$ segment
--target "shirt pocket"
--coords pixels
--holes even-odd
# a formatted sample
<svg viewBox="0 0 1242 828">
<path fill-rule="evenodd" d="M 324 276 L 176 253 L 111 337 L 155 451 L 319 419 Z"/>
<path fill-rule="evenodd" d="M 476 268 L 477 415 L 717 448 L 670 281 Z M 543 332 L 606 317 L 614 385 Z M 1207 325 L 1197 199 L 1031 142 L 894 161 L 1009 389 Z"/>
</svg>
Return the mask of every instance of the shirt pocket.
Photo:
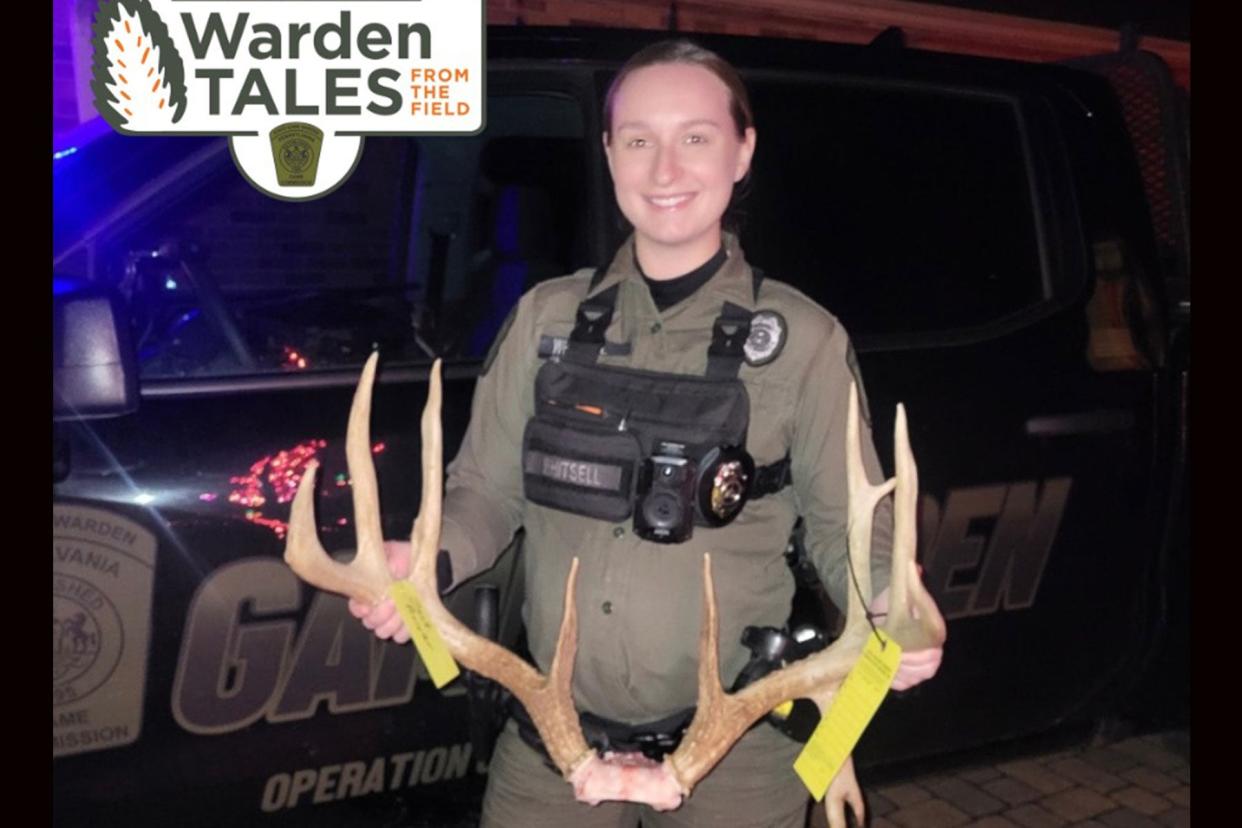
<svg viewBox="0 0 1242 828">
<path fill-rule="evenodd" d="M 790 382 L 780 377 L 761 374 L 755 378 L 743 376 L 750 399 L 750 405 L 747 447 L 757 466 L 764 466 L 781 460 L 790 449 L 793 435 L 793 415 L 796 399 Z"/>
</svg>

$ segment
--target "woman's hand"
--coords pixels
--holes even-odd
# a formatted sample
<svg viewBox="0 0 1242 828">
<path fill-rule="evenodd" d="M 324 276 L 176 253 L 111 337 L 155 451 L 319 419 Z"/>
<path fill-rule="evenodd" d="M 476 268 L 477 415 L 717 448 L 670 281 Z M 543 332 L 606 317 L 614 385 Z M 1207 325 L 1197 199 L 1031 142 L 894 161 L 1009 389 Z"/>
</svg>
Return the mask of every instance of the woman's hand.
<svg viewBox="0 0 1242 828">
<path fill-rule="evenodd" d="M 848 756 L 831 783 L 823 800 L 829 828 L 847 828 L 845 807 L 848 805 L 853 814 L 855 826 L 864 826 L 866 814 L 862 794 L 855 775 L 851 756 Z"/>
<path fill-rule="evenodd" d="M 391 598 L 386 598 L 374 607 L 350 598 L 348 610 L 380 639 L 390 639 L 396 643 L 401 644 L 410 640 L 410 635 Z M 385 541 L 384 546 L 389 572 L 394 579 L 406 579 L 410 573 L 411 545 L 409 541 Z"/>
<path fill-rule="evenodd" d="M 900 662 L 892 683 L 892 689 L 899 691 L 907 690 L 934 676 L 938 670 L 943 656 L 943 646 L 919 650 L 903 651 Z M 887 587 L 872 601 L 871 610 L 872 615 L 883 615 L 889 611 L 889 590 Z M 918 567 L 919 575 L 922 567 Z"/>
</svg>

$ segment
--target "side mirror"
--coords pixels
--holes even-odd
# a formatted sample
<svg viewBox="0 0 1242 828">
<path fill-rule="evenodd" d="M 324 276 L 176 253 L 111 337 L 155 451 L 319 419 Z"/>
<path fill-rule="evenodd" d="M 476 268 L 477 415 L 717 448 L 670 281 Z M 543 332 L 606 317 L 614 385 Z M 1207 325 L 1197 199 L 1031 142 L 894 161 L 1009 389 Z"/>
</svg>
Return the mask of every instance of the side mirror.
<svg viewBox="0 0 1242 828">
<path fill-rule="evenodd" d="M 127 318 L 122 312 L 122 304 L 114 293 L 93 288 L 53 297 L 53 421 L 111 417 L 131 413 L 138 408 L 138 370 Z"/>
</svg>

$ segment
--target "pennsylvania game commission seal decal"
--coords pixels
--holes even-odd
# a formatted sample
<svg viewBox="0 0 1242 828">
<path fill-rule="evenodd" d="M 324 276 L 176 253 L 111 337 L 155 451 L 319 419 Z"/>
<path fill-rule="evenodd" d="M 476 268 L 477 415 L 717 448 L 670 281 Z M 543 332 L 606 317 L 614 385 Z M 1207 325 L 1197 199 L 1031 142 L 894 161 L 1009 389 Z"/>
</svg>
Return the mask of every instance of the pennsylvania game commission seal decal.
<svg viewBox="0 0 1242 828">
<path fill-rule="evenodd" d="M 141 730 L 157 541 L 152 533 L 130 518 L 109 511 L 73 504 L 53 503 L 52 671 L 53 675 L 53 757 L 125 745 L 137 740 Z"/>
<path fill-rule="evenodd" d="M 79 578 L 53 572 L 53 646 L 53 707 L 86 699 L 110 677 L 115 669 L 124 646 L 124 634 L 117 609 L 105 595 L 88 582 Z"/>
<path fill-rule="evenodd" d="M 277 179 L 282 186 L 314 186 L 323 135 L 323 131 L 310 124 L 294 122 L 282 125 L 273 129 L 270 135 L 273 157 L 276 167 Z"/>
</svg>

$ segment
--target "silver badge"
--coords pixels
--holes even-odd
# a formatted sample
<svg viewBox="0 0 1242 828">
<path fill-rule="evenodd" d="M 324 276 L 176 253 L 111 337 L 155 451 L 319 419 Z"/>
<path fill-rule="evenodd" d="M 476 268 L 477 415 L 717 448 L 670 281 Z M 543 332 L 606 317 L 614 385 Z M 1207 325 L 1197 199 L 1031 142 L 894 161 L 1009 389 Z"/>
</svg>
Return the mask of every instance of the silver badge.
<svg viewBox="0 0 1242 828">
<path fill-rule="evenodd" d="M 750 324 L 750 332 L 743 349 L 747 363 L 753 366 L 759 366 L 770 362 L 778 356 L 784 345 L 787 330 L 784 318 L 777 311 L 761 310 L 753 314 Z"/>
</svg>

